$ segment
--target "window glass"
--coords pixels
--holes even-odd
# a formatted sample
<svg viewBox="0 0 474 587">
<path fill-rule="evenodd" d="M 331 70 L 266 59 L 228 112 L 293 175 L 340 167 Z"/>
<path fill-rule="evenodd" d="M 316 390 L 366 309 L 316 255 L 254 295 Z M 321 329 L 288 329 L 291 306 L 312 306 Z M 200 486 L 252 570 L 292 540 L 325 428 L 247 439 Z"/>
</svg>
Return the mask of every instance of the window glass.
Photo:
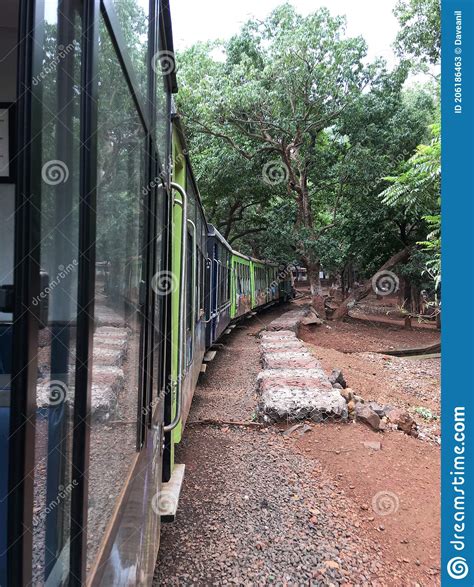
<svg viewBox="0 0 474 587">
<path fill-rule="evenodd" d="M 147 52 L 148 42 L 149 10 L 149 0 L 113 0 L 113 3 L 125 42 L 127 53 L 132 63 L 134 74 L 138 83 L 143 99 L 147 97 L 147 64 L 148 56 Z"/>
<path fill-rule="evenodd" d="M 81 38 L 80 2 L 65 3 L 48 2 L 44 14 L 45 32 L 40 73 L 33 80 L 34 85 L 41 85 L 42 98 L 41 225 L 40 269 L 41 273 L 40 295 L 32 302 L 38 309 L 41 324 L 39 332 L 35 463 L 33 518 L 33 584 L 44 584 L 47 580 L 59 584 L 67 578 L 69 562 L 71 474 L 75 364 L 75 346 L 77 297 L 79 190 L 79 150 Z"/>
<path fill-rule="evenodd" d="M 143 257 L 143 187 L 145 134 L 110 39 L 101 20 L 98 72 L 99 95 L 98 106 L 98 178 L 97 211 L 95 318 L 91 403 L 91 423 L 88 530 L 88 571 L 90 569 L 133 461 L 136 450 L 137 420 L 139 393 L 140 330 L 139 305 Z"/>
<path fill-rule="evenodd" d="M 72 438 L 72 410 L 74 398 L 76 312 L 77 300 L 79 170 L 79 94 L 77 90 L 80 78 L 81 59 L 79 42 L 81 33 L 78 5 L 72 2 L 60 11 L 57 3 L 51 2 L 43 16 L 45 23 L 45 34 L 40 71 L 33 83 L 42 87 L 42 119 L 41 204 L 40 293 L 33 301 L 41 320 L 39 333 L 36 428 L 36 440 L 33 517 L 33 583 L 43 583 L 51 576 L 65 578 L 68 572 L 68 544 L 70 533 L 71 458 Z"/>
<path fill-rule="evenodd" d="M 160 37 L 158 45 L 160 49 L 157 54 L 151 57 L 153 69 L 156 75 L 156 89 L 155 102 L 156 124 L 156 142 L 161 164 L 164 167 L 169 164 L 168 159 L 169 155 L 166 150 L 166 145 L 168 144 L 167 137 L 170 130 L 170 119 L 169 117 L 171 97 L 168 90 L 165 75 L 171 73 L 175 70 L 175 64 L 174 57 L 170 52 L 163 48 L 163 42 L 161 38 L 161 26 L 159 32 Z"/>
</svg>

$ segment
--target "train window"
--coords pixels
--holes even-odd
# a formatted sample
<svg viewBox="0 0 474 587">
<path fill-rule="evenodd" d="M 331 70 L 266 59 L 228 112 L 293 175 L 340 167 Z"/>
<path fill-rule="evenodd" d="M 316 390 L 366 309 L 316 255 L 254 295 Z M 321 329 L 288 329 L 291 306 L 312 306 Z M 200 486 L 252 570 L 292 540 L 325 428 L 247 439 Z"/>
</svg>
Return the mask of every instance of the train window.
<svg viewBox="0 0 474 587">
<path fill-rule="evenodd" d="M 174 62 L 170 51 L 168 51 L 163 47 L 162 34 L 163 27 L 159 25 L 159 38 L 158 40 L 159 52 L 152 57 L 153 68 L 156 74 L 155 108 L 156 116 L 156 143 L 162 167 L 168 164 L 169 153 L 167 152 L 168 138 L 170 126 L 170 121 L 168 113 L 170 109 L 169 106 L 170 96 L 164 74 L 169 73 L 174 69 Z M 160 2 L 160 8 L 163 3 Z M 142 1 L 147 2 L 147 0 Z"/>
<path fill-rule="evenodd" d="M 142 198 L 145 134 L 112 44 L 104 25 L 101 21 L 98 69 L 98 155 L 98 173 L 96 253 L 95 328 L 93 346 L 88 528 L 88 569 L 93 561 L 136 453 L 137 420 L 139 393 L 140 338 L 141 326 L 139 310 L 142 273 L 143 221 Z"/>
<path fill-rule="evenodd" d="M 147 55 L 149 12 L 149 2 L 146 0 L 113 0 L 113 3 L 126 45 L 127 52 L 131 60 L 135 75 L 140 89 L 143 96 L 146 97 L 147 93 L 147 63 L 148 59 Z"/>
<path fill-rule="evenodd" d="M 80 113 L 80 95 L 72 89 L 80 85 L 81 65 L 80 43 L 81 37 L 81 2 L 64 3 L 51 1 L 45 11 L 45 31 L 40 84 L 42 91 L 42 159 L 40 165 L 42 171 L 41 192 L 41 234 L 40 263 L 43 279 L 39 296 L 33 305 L 43 307 L 41 328 L 39 332 L 35 457 L 33 519 L 33 584 L 42 584 L 55 577 L 62 581 L 69 568 L 64 563 L 68 556 L 70 536 L 70 498 L 73 487 L 71 477 L 75 367 L 75 336 L 76 330 L 79 223 Z M 70 49 L 52 66 L 51 55 L 59 55 L 64 46 Z"/>
</svg>

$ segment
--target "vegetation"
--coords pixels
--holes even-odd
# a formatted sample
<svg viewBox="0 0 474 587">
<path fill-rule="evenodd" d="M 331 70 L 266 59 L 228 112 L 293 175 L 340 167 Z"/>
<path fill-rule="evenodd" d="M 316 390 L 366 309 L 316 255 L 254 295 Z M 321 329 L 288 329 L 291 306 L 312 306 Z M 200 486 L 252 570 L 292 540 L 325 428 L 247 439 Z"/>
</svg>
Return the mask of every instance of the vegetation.
<svg viewBox="0 0 474 587">
<path fill-rule="evenodd" d="M 439 100 L 438 80 L 408 89 L 405 82 L 411 71 L 423 64 L 436 64 L 439 60 L 439 10 L 437 0 L 400 0 L 395 11 L 401 28 L 395 44 L 401 62 L 390 72 L 382 60 L 368 63 L 366 42 L 360 37 L 350 38 L 345 33 L 345 18 L 333 16 L 323 8 L 303 18 L 290 4 L 282 4 L 264 22 L 250 20 L 234 38 L 222 43 L 197 44 L 178 56 L 180 90 L 177 100 L 188 133 L 195 170 L 209 217 L 234 246 L 254 255 L 302 262 L 308 269 L 314 306 L 324 311 L 319 275 L 321 267 L 340 277 L 344 288 L 352 284 L 348 274 L 367 279 L 404 249 L 409 252 L 398 267 L 406 282 L 405 288 L 434 289 L 439 282 Z"/>
</svg>

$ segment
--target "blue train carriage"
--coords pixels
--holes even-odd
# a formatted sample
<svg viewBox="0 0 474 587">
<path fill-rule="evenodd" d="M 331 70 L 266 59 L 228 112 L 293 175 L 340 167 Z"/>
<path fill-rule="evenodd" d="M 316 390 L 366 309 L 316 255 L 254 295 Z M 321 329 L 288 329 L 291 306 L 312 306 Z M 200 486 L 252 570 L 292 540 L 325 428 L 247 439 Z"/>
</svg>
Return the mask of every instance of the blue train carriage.
<svg viewBox="0 0 474 587">
<path fill-rule="evenodd" d="M 205 303 L 206 317 L 206 347 L 211 347 L 214 343 L 223 333 L 231 321 L 231 267 L 232 247 L 212 224 L 208 224 L 208 229 L 207 252 L 208 256 L 207 265 L 208 276 L 207 281 L 207 291 Z"/>
</svg>

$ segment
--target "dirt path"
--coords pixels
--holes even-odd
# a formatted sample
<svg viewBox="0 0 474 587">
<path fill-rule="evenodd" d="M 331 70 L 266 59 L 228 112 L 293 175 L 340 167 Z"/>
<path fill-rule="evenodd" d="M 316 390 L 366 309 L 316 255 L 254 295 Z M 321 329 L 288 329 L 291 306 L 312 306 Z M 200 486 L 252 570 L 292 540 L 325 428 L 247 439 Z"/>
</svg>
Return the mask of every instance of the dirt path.
<svg viewBox="0 0 474 587">
<path fill-rule="evenodd" d="M 438 585 L 437 498 L 437 447 L 393 432 L 382 438 L 382 451 L 373 451 L 362 446 L 361 441 L 380 437 L 358 424 L 311 425 L 309 432 L 284 435 L 279 427 L 256 430 L 239 428 L 192 425 L 187 428 L 177 459 L 187 466 L 177 521 L 163 528 L 160 552 L 154 585 L 368 585 L 393 586 Z M 255 407 L 255 379 L 259 369 L 258 342 L 254 335 L 280 311 L 274 310 L 247 321 L 224 340 L 225 346 L 208 367 L 204 382 L 198 387 L 191 411 L 190 422 L 206 418 L 249 420 Z M 372 499 L 380 490 L 396 493 L 398 508 L 392 516 L 383 516 L 372 510 Z"/>
</svg>

